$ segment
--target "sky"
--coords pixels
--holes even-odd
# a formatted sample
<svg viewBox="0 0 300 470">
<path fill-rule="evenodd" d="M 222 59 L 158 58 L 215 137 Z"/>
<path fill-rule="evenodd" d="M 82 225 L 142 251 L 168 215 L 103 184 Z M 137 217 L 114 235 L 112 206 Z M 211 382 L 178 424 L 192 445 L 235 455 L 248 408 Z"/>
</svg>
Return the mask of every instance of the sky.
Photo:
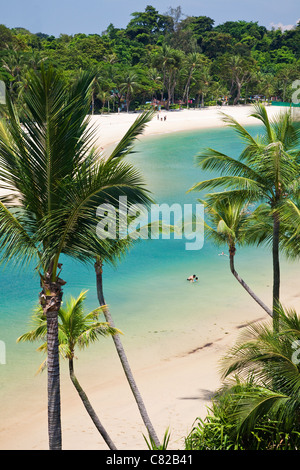
<svg viewBox="0 0 300 470">
<path fill-rule="evenodd" d="M 259 25 L 266 26 L 269 30 L 273 26 L 289 29 L 296 24 L 300 17 L 299 0 L 232 0 L 227 2 L 223 0 L 133 0 L 10 0 L 0 5 L 0 23 L 10 28 L 22 26 L 33 33 L 41 32 L 58 37 L 62 33 L 72 35 L 79 33 L 91 34 L 95 33 L 101 34 L 111 22 L 116 28 L 125 28 L 131 18 L 131 13 L 137 11 L 144 11 L 146 6 L 150 5 L 157 9 L 160 14 L 165 14 L 170 7 L 174 8 L 181 6 L 182 12 L 187 16 L 208 16 L 215 20 L 215 26 L 230 20 L 258 21 Z"/>
</svg>

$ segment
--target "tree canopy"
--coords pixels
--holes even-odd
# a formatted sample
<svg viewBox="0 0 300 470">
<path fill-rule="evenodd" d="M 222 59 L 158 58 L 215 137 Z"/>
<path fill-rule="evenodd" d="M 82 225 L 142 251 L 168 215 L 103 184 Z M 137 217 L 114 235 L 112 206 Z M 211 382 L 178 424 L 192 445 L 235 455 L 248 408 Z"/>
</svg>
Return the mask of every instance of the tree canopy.
<svg viewBox="0 0 300 470">
<path fill-rule="evenodd" d="M 271 29 L 252 21 L 228 21 L 218 25 L 213 18 L 202 15 L 199 7 L 199 16 L 187 16 L 180 6 L 161 13 L 151 5 L 147 5 L 144 11 L 134 11 L 125 28 L 116 28 L 111 22 L 104 31 L 98 31 L 87 34 L 80 33 L 69 35 L 63 32 L 57 37 L 45 32 L 32 32 L 22 27 L 9 28 L 0 24 L 0 78 L 6 82 L 14 101 L 22 103 L 22 91 L 26 85 L 26 76 L 29 69 L 39 67 L 41 63 L 60 69 L 72 84 L 79 72 L 95 70 L 102 94 L 96 94 L 92 112 L 102 112 L 106 110 L 115 111 L 121 108 L 128 109 L 128 100 L 125 92 L 121 94 L 120 85 L 126 81 L 129 71 L 135 76 L 137 85 L 130 96 L 130 110 L 137 109 L 155 98 L 167 107 L 184 105 L 213 104 L 225 97 L 229 98 L 231 103 L 244 103 L 258 96 L 285 101 L 292 101 L 292 83 L 300 74 L 300 22 L 290 30 Z M 210 76 L 209 85 L 202 91 L 204 67 Z M 238 74 L 243 80 L 237 79 L 237 68 L 230 65 L 228 59 L 233 57 L 240 65 Z M 189 55 L 197 53 L 199 59 L 191 71 Z M 190 103 L 186 103 L 188 81 Z M 241 69 L 248 70 L 246 78 Z M 272 82 L 272 87 L 265 85 Z"/>
</svg>

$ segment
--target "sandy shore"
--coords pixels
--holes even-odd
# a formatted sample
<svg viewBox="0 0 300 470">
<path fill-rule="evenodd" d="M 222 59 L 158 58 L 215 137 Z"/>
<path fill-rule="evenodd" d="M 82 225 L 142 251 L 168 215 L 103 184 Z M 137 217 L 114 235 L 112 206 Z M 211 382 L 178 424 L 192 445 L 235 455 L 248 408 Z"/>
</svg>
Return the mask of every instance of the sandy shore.
<svg viewBox="0 0 300 470">
<path fill-rule="evenodd" d="M 184 110 L 178 111 L 176 110 L 167 112 L 161 111 L 157 120 L 157 113 L 146 127 L 143 136 L 138 137 L 141 139 L 146 136 L 192 130 L 218 127 L 227 125 L 222 120 L 222 113 L 232 116 L 242 125 L 250 125 L 260 123 L 257 119 L 249 116 L 253 110 L 252 106 L 233 106 L 229 107 L 223 106 L 222 108 L 210 107 L 212 108 Z M 121 114 L 103 115 L 91 116 L 91 123 L 97 127 L 97 144 L 104 149 L 120 140 L 130 126 L 138 116 L 137 114 L 119 113 Z M 267 106 L 268 115 L 272 118 L 282 110 L 288 109 L 275 106 Z M 162 119 L 166 116 L 166 120 Z"/>
<path fill-rule="evenodd" d="M 194 421 L 198 416 L 205 417 L 211 396 L 220 387 L 219 361 L 222 356 L 233 343 L 241 329 L 246 323 L 268 318 L 263 311 L 247 298 L 247 305 L 243 312 L 234 304 L 234 298 L 228 316 L 215 317 L 199 324 L 199 329 L 190 336 L 186 334 L 180 338 L 171 338 L 169 356 L 160 361 L 154 353 L 151 361 L 151 350 L 144 352 L 140 356 L 129 350 L 130 360 L 137 383 L 145 402 L 151 419 L 161 440 L 168 426 L 171 432 L 170 449 L 183 449 L 183 437 L 190 431 Z M 104 367 L 102 374 L 95 374 L 88 364 L 78 370 L 78 376 L 103 424 L 120 450 L 147 449 L 143 436 L 144 427 L 115 353 L 113 352 L 111 362 Z M 12 416 L 10 421 L 1 426 L 0 449 L 27 450 L 48 449 L 46 398 L 46 386 L 42 386 L 44 391 L 30 409 L 23 410 L 21 415 Z M 62 405 L 63 449 L 108 449 L 90 420 L 68 378 L 62 380 Z M 206 109 L 194 111 L 168 112 L 166 121 L 160 121 L 155 117 L 145 130 L 143 136 L 220 126 L 224 125 L 220 117 L 220 111 L 215 109 Z M 137 116 L 133 113 L 107 116 L 96 116 L 91 119 L 98 125 L 99 145 L 105 149 L 117 142 L 123 135 Z M 297 279 L 293 278 L 284 280 L 284 299 L 287 304 L 296 308 L 300 298 L 294 298 L 297 292 Z M 251 124 L 256 121 L 249 119 L 250 107 L 237 107 L 224 110 L 229 114 L 234 116 L 241 124 Z M 272 115 L 279 112 L 278 108 L 269 107 L 268 112 Z M 142 360 L 144 353 L 149 358 L 145 365 Z M 162 335 L 161 342 L 166 341 Z M 167 342 L 163 347 L 168 348 Z"/>
</svg>

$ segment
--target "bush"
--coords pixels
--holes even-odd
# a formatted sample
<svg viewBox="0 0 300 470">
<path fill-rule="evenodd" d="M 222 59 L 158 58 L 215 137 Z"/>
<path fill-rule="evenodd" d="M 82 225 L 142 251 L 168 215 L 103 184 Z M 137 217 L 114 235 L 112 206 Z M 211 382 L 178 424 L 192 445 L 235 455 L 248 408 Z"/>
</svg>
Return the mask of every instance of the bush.
<svg viewBox="0 0 300 470">
<path fill-rule="evenodd" d="M 209 102 L 205 103 L 205 106 L 216 106 L 217 105 L 217 101 L 215 100 L 210 100 L 212 101 L 207 101 Z"/>
<path fill-rule="evenodd" d="M 185 439 L 185 450 L 192 450 L 296 450 L 300 450 L 300 427 L 296 420 L 288 430 L 284 428 L 283 423 L 272 419 L 270 415 L 266 415 L 256 423 L 255 427 L 249 433 L 247 430 L 237 431 L 237 426 L 233 417 L 236 416 L 237 402 L 244 398 L 250 393 L 260 393 L 259 388 L 250 381 L 243 385 L 239 383 L 228 389 L 224 389 L 220 394 L 216 396 L 205 420 L 198 418 L 191 432 Z"/>
<path fill-rule="evenodd" d="M 143 104 L 135 107 L 135 111 L 144 111 L 152 109 L 154 107 L 150 104 Z"/>
</svg>

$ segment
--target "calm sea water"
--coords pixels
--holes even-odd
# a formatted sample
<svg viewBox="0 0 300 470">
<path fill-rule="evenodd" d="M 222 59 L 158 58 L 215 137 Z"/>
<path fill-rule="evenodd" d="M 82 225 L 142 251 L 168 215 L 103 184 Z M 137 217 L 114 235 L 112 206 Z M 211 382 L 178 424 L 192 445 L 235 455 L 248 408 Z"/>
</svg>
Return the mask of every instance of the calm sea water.
<svg viewBox="0 0 300 470">
<path fill-rule="evenodd" d="M 148 240 L 138 243 L 116 268 L 105 267 L 104 274 L 105 296 L 117 325 L 124 333 L 124 340 L 132 350 L 138 349 L 142 351 L 160 342 L 163 334 L 166 341 L 170 337 L 178 338 L 181 334 L 185 335 L 198 325 L 199 319 L 216 314 L 242 304 L 244 293 L 229 272 L 228 259 L 218 256 L 221 250 L 205 241 L 203 248 L 197 251 L 187 251 L 185 247 L 186 239 L 174 240 L 172 236 L 170 240 Z M 236 157 L 240 152 L 243 145 L 231 129 L 217 129 L 179 133 L 144 138 L 136 144 L 136 153 L 129 158 L 142 172 L 156 202 L 161 203 L 195 204 L 199 193 L 186 193 L 196 182 L 211 177 L 211 173 L 204 173 L 195 166 L 195 156 L 204 147 L 211 147 Z M 36 383 L 34 377 L 35 371 L 42 358 L 35 350 L 38 345 L 28 344 L 16 344 L 16 338 L 27 330 L 31 311 L 38 299 L 39 281 L 30 269 L 21 273 L 8 268 L 0 271 L 1 308 L 0 317 L 0 339 L 6 350 L 6 364 L 0 364 L 0 404 L 17 401 L 21 390 L 31 392 Z M 98 307 L 93 266 L 83 266 L 69 259 L 64 259 L 62 278 L 68 281 L 63 294 L 76 296 L 83 290 L 88 290 L 86 309 Z M 271 258 L 267 249 L 243 249 L 237 259 L 238 268 L 247 275 L 247 280 L 253 287 L 271 284 Z M 200 281 L 196 284 L 190 284 L 185 279 L 192 274 L 196 274 Z M 165 342 L 157 349 L 158 353 L 168 355 L 168 349 Z M 104 339 L 99 347 L 105 353 L 109 339 Z M 255 134 L 260 129 L 253 126 L 250 131 Z M 3 405 L 1 413 L 5 412 Z"/>
</svg>

